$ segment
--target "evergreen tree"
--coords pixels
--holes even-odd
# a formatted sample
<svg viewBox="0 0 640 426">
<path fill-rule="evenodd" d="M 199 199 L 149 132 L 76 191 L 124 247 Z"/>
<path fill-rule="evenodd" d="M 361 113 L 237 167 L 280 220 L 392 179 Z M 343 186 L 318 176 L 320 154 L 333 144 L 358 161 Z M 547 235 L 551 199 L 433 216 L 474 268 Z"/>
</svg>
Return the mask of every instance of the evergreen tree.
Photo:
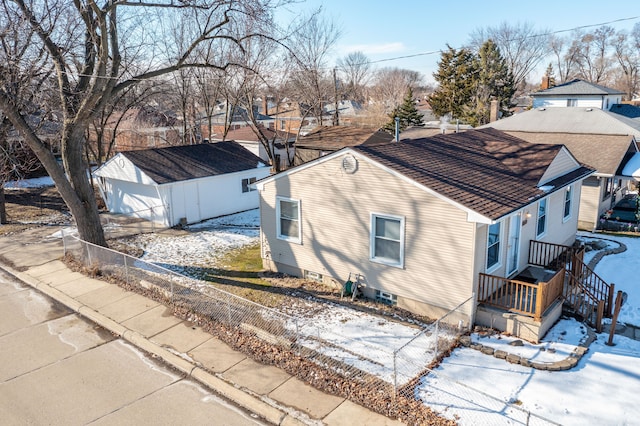
<svg viewBox="0 0 640 426">
<path fill-rule="evenodd" d="M 411 126 L 420 126 L 424 124 L 422 115 L 418 111 L 416 107 L 412 89 L 413 88 L 409 87 L 401 105 L 396 107 L 389 116 L 390 120 L 382 129 L 393 134 L 395 131 L 395 117 L 399 117 L 399 129 L 402 131 Z"/>
<path fill-rule="evenodd" d="M 545 72 L 545 77 L 548 78 L 548 88 L 555 87 L 557 83 L 554 71 L 553 66 L 550 62 Z"/>
<path fill-rule="evenodd" d="M 429 98 L 430 104 L 435 115 L 441 117 L 449 114 L 454 118 L 465 118 L 468 114 L 469 106 L 473 105 L 474 98 L 477 85 L 477 62 L 474 54 L 469 50 L 464 48 L 457 50 L 447 45 L 448 50 L 442 53 L 438 66 L 438 70 L 433 75 L 439 86 Z"/>
<path fill-rule="evenodd" d="M 475 100 L 475 107 L 466 118 L 471 125 L 476 126 L 489 123 L 490 115 L 490 107 L 492 99 L 498 101 L 499 111 L 504 116 L 509 114 L 509 108 L 511 99 L 515 92 L 515 88 L 512 74 L 509 69 L 496 44 L 490 38 L 481 47 L 476 58 L 477 66 L 477 84 Z"/>
</svg>

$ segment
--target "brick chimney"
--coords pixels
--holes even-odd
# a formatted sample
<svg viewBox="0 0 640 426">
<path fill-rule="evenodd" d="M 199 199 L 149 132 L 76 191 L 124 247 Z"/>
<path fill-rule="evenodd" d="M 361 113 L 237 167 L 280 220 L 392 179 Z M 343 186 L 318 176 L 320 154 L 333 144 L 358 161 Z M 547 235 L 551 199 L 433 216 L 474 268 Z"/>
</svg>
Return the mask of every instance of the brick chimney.
<svg viewBox="0 0 640 426">
<path fill-rule="evenodd" d="M 542 90 L 544 90 L 549 89 L 550 85 L 550 77 L 546 75 L 542 77 L 542 82 L 540 88 Z"/>
<path fill-rule="evenodd" d="M 491 101 L 490 106 L 490 113 L 489 122 L 493 122 L 498 120 L 499 112 L 499 101 L 495 99 Z"/>
<path fill-rule="evenodd" d="M 267 115 L 268 115 L 268 101 L 266 93 L 262 98 L 262 114 Z"/>
</svg>

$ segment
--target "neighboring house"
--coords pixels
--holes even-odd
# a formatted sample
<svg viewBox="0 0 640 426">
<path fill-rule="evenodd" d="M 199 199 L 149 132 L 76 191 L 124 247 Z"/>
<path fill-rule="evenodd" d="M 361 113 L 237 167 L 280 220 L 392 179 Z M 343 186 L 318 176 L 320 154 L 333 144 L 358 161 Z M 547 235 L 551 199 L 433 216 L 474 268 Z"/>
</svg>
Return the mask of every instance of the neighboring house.
<svg viewBox="0 0 640 426">
<path fill-rule="evenodd" d="M 259 158 L 235 142 L 224 142 L 122 152 L 116 155 L 95 171 L 101 194 L 109 211 L 147 219 L 169 226 L 199 222 L 210 218 L 242 211 L 258 207 L 258 196 L 252 185 L 255 181 L 269 176 L 270 170 Z"/>
<path fill-rule="evenodd" d="M 274 130 L 296 133 L 305 134 L 319 124 L 318 119 L 310 107 L 296 102 L 285 100 L 275 106 L 268 109 L 268 115 L 274 119 L 273 126 Z M 332 117 L 328 115 L 324 115 L 324 110 L 322 116 L 325 125 L 332 122 Z"/>
<path fill-rule="evenodd" d="M 277 131 L 261 126 L 260 130 L 269 142 L 275 155 L 275 159 L 279 164 L 278 170 L 286 169 L 290 164 L 289 158 L 293 161 L 295 150 L 294 143 L 297 135 L 285 132 Z M 271 163 L 265 147 L 258 137 L 258 129 L 252 126 L 244 126 L 228 132 L 226 136 L 226 140 L 232 140 L 238 143 L 262 159 L 266 163 Z"/>
<path fill-rule="evenodd" d="M 362 105 L 360 103 L 350 100 L 342 100 L 338 102 L 338 119 L 340 125 L 348 124 L 352 124 L 356 116 L 361 113 L 362 109 Z M 330 119 L 332 123 L 336 109 L 336 105 L 335 102 L 330 102 L 325 105 L 323 109 L 326 116 L 331 118 Z"/>
<path fill-rule="evenodd" d="M 582 163 L 593 167 L 597 170 L 595 175 L 585 180 L 580 200 L 580 216 L 578 224 L 579 228 L 591 231 L 597 227 L 602 214 L 611 208 L 616 199 L 620 199 L 620 194 L 633 186 L 636 179 L 623 173 L 624 166 L 638 151 L 637 141 L 640 136 L 640 122 L 620 115 L 594 108 L 538 108 L 518 114 L 488 124 L 482 128 L 490 127 L 507 132 L 515 136 L 533 143 L 565 144 L 571 152 Z"/>
<path fill-rule="evenodd" d="M 374 128 L 367 127 L 345 126 L 323 126 L 315 129 L 307 135 L 300 137 L 296 143 L 296 148 L 294 165 L 298 165 L 318 158 L 348 146 L 367 145 L 367 146 L 385 144 L 394 139 L 392 135 Z"/>
<path fill-rule="evenodd" d="M 623 92 L 578 79 L 575 79 L 570 81 L 547 89 L 532 93 L 533 101 L 533 108 L 564 107 L 573 107 L 596 108 L 604 110 L 609 110 L 612 105 L 621 103 L 624 92 Z"/>
<path fill-rule="evenodd" d="M 110 116 L 104 128 L 103 143 L 109 143 L 113 137 L 114 142 L 114 150 L 115 152 L 171 146 L 181 144 L 183 139 L 183 130 L 173 111 L 162 111 L 156 108 L 148 106 L 147 107 L 131 108 L 124 112 L 116 111 Z M 89 132 L 89 143 L 95 145 L 96 141 L 95 128 Z"/>
<path fill-rule="evenodd" d="M 462 304 L 446 321 L 456 324 L 460 321 L 468 325 L 475 323 L 503 329 L 530 340 L 540 338 L 560 315 L 565 266 L 547 282 L 526 283 L 509 279 L 530 270 L 539 247 L 565 247 L 575 242 L 581 182 L 594 171 L 581 165 L 564 146 L 531 144 L 493 129 L 483 129 L 372 146 L 348 147 L 260 181 L 256 185 L 260 194 L 262 256 L 265 267 L 271 270 L 324 281 L 344 283 L 350 273 L 361 274 L 366 295 L 433 318 L 439 317 Z M 511 300 L 495 300 L 497 294 L 509 295 L 515 284 L 521 286 Z M 522 295 L 527 293 L 532 307 L 525 307 Z"/>
<path fill-rule="evenodd" d="M 221 140 L 224 136 L 226 132 L 239 129 L 249 126 L 253 126 L 253 119 L 260 125 L 267 127 L 273 127 L 274 119 L 258 112 L 256 107 L 252 118 L 246 109 L 240 106 L 233 106 L 225 102 L 219 102 L 214 107 L 209 118 L 206 111 L 202 111 L 198 117 L 198 121 L 203 138 L 207 141 L 216 140 Z M 227 136 L 226 140 L 231 140 Z"/>
</svg>

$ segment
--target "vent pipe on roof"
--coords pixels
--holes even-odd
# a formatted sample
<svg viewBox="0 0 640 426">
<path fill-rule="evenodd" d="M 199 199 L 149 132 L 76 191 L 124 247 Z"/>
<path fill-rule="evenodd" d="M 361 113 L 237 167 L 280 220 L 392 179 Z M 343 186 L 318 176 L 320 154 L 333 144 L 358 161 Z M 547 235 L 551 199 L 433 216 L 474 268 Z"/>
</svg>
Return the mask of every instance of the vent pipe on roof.
<svg viewBox="0 0 640 426">
<path fill-rule="evenodd" d="M 399 142 L 399 135 L 400 131 L 399 126 L 400 118 L 396 116 L 395 119 L 395 142 Z"/>
</svg>

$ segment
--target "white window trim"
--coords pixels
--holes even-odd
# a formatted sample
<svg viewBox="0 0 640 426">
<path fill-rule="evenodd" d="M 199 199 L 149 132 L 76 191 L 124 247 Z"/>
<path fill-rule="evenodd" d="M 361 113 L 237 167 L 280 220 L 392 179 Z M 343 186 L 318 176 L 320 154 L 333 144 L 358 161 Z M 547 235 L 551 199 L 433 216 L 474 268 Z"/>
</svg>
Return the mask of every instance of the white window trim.
<svg viewBox="0 0 640 426">
<path fill-rule="evenodd" d="M 257 180 L 258 179 L 254 176 L 250 176 L 252 177 L 242 178 L 241 183 L 241 188 L 242 194 L 248 194 L 256 190 L 255 186 L 251 187 Z M 244 191 L 245 183 L 243 182 L 247 181 L 246 187 L 248 191 Z"/>
<path fill-rule="evenodd" d="M 562 210 L 563 218 L 563 223 L 565 223 L 571 219 L 573 213 L 574 205 L 574 192 L 573 185 L 569 185 L 568 187 L 564 189 L 563 198 Z M 564 211 L 565 213 L 566 199 L 566 194 L 569 188 L 570 190 L 569 211 L 568 215 L 565 216 Z"/>
<path fill-rule="evenodd" d="M 276 197 L 276 211 L 277 233 L 277 238 L 281 240 L 287 241 L 299 244 L 302 244 L 301 215 L 301 201 L 297 199 L 293 199 L 284 197 Z M 282 235 L 281 224 L 280 203 L 281 201 L 292 202 L 297 202 L 298 218 L 298 238 L 291 237 L 286 235 Z"/>
<path fill-rule="evenodd" d="M 487 225 L 487 232 L 485 246 L 485 265 L 486 273 L 490 273 L 498 269 L 502 266 L 503 256 L 502 254 L 504 246 L 503 242 L 504 236 L 504 221 L 498 222 L 499 226 L 499 233 L 500 237 L 499 239 L 498 260 L 495 264 L 489 267 L 487 265 L 488 260 L 489 240 L 489 230 L 491 225 Z"/>
<path fill-rule="evenodd" d="M 536 228 L 536 238 L 540 238 L 546 235 L 547 230 L 548 226 L 548 221 L 549 201 L 548 197 L 547 197 L 540 199 L 538 202 L 536 220 L 535 224 Z M 545 201 L 545 209 L 544 220 L 545 224 L 543 232 L 538 234 L 538 228 L 540 216 L 540 211 L 539 204 L 543 201 Z"/>
<path fill-rule="evenodd" d="M 370 253 L 369 260 L 372 262 L 399 268 L 404 268 L 405 238 L 405 217 L 401 216 L 379 213 L 370 213 Z M 400 222 L 400 258 L 399 262 L 392 261 L 388 259 L 375 257 L 375 218 L 381 218 L 401 221 Z"/>
</svg>

